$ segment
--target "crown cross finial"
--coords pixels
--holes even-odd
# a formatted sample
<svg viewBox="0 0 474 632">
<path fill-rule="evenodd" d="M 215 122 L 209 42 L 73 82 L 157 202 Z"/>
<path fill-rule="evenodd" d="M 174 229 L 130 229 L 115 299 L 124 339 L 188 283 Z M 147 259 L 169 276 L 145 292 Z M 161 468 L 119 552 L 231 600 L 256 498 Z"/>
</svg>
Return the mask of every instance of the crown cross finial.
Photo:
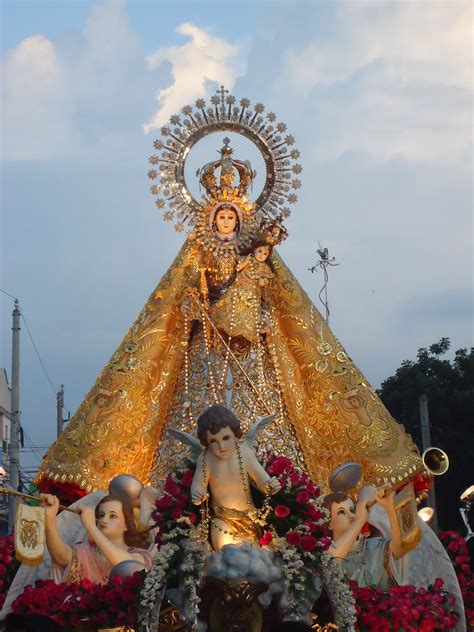
<svg viewBox="0 0 474 632">
<path fill-rule="evenodd" d="M 217 94 L 220 96 L 221 103 L 224 107 L 225 103 L 225 95 L 229 93 L 229 90 L 225 90 L 223 85 L 222 84 L 220 90 L 217 90 L 216 93 Z"/>
</svg>

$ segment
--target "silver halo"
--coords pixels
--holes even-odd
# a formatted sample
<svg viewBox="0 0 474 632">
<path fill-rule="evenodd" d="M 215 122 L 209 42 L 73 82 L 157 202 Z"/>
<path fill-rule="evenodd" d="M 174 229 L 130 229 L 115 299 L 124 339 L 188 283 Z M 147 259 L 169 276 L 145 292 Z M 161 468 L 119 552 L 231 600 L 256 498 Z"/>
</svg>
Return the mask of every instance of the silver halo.
<svg viewBox="0 0 474 632">
<path fill-rule="evenodd" d="M 234 132 L 247 138 L 258 148 L 264 160 L 266 172 L 264 188 L 256 201 L 256 206 L 265 215 L 273 218 L 289 216 L 290 211 L 287 205 L 297 202 L 297 195 L 292 190 L 300 189 L 301 183 L 297 176 L 303 169 L 296 161 L 300 155 L 299 150 L 291 148 L 295 141 L 292 135 L 286 134 L 286 124 L 276 121 L 276 115 L 271 112 L 264 116 L 265 105 L 258 103 L 251 109 L 249 100 L 245 98 L 240 100 L 240 105 L 235 105 L 237 99 L 222 87 L 212 98 L 208 107 L 204 99 L 198 99 L 194 104 L 183 107 L 181 111 L 183 118 L 177 114 L 170 117 L 170 125 L 161 128 L 161 139 L 157 139 L 153 144 L 158 153 L 150 156 L 149 161 L 155 167 L 148 171 L 148 178 L 160 182 L 151 186 L 151 193 L 158 196 L 155 203 L 159 209 L 169 208 L 164 218 L 170 221 L 176 218 L 180 226 L 179 230 L 183 230 L 185 221 L 192 221 L 193 212 L 200 204 L 192 195 L 185 181 L 185 162 L 193 146 L 207 135 L 218 132 Z"/>
</svg>

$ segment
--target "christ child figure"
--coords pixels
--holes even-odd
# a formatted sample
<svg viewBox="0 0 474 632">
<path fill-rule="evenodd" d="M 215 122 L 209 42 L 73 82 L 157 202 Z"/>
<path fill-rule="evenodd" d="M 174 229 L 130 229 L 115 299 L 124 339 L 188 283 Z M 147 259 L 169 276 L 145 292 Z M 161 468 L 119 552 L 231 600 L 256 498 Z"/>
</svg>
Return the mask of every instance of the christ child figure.
<svg viewBox="0 0 474 632">
<path fill-rule="evenodd" d="M 212 306 L 209 314 L 214 324 L 229 336 L 233 337 L 242 336 L 254 344 L 259 340 L 260 334 L 268 332 L 268 327 L 264 322 L 262 303 L 263 296 L 274 276 L 273 267 L 269 259 L 272 252 L 272 246 L 264 241 L 254 241 L 251 253 L 240 261 L 236 267 L 237 276 L 234 282 L 224 295 Z"/>
<path fill-rule="evenodd" d="M 241 442 L 242 433 L 239 420 L 229 409 L 222 405 L 216 404 L 207 409 L 198 419 L 198 438 L 204 448 L 197 460 L 196 469 L 191 488 L 192 502 L 197 505 L 207 501 L 210 491 L 210 525 L 211 541 L 214 549 L 218 550 L 227 544 L 237 544 L 243 541 L 257 542 L 259 537 L 258 526 L 255 520 L 257 510 L 253 502 L 250 489 L 250 479 L 254 482 L 258 489 L 267 494 L 276 494 L 280 489 L 280 483 L 276 478 L 270 477 L 259 462 L 251 443 L 255 433 L 245 441 Z M 262 421 L 265 425 L 273 420 L 273 416 Z"/>
</svg>

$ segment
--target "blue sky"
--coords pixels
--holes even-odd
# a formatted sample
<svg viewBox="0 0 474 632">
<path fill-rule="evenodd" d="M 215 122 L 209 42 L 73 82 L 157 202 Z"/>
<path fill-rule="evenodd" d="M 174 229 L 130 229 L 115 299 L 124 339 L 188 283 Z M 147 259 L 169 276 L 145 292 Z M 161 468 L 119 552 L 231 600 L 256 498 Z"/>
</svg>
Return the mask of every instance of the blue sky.
<svg viewBox="0 0 474 632">
<path fill-rule="evenodd" d="M 455 349 L 472 345 L 472 6 L 470 2 L 345 0 L 309 2 L 89 2 L 2 1 L 2 288 L 19 298 L 34 337 L 54 384 L 65 383 L 67 406 L 73 413 L 177 252 L 182 239 L 156 212 L 146 182 L 147 158 L 152 151 L 153 129 L 186 103 L 208 96 L 223 82 L 236 96 L 262 102 L 286 122 L 302 153 L 303 174 L 300 200 L 288 222 L 290 237 L 279 250 L 315 302 L 323 279 L 307 270 L 315 262 L 317 241 L 322 240 L 341 265 L 331 271 L 329 294 L 333 331 L 375 387 L 418 349 L 448 335 Z M 36 445 L 46 446 L 55 436 L 55 398 L 23 330 L 22 349 L 22 424 Z M 1 297 L 2 343 L 0 364 L 9 370 L 11 300 Z M 197 165 L 217 149 L 220 138 L 192 158 Z"/>
</svg>

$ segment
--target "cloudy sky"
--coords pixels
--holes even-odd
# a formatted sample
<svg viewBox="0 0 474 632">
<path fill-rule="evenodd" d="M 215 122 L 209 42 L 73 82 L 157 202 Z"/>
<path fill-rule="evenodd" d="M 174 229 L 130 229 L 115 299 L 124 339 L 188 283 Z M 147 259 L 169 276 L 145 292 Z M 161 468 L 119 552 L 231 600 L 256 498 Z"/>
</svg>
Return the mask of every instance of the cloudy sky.
<svg viewBox="0 0 474 632">
<path fill-rule="evenodd" d="M 328 247 L 340 265 L 331 269 L 329 291 L 332 329 L 375 387 L 421 347 L 450 336 L 453 349 L 472 345 L 472 3 L 461 0 L 334 0 L 270 2 L 90 1 L 2 0 L 2 254 L 1 287 L 18 298 L 54 388 L 65 383 L 67 408 L 73 413 L 175 255 L 182 240 L 155 210 L 146 176 L 155 130 L 173 113 L 200 96 L 209 97 L 222 82 L 238 97 L 263 102 L 287 124 L 302 153 L 303 181 L 299 202 L 288 222 L 290 237 L 279 250 L 315 302 L 323 277 L 307 270 L 315 261 L 318 240 Z M 46 447 L 55 436 L 55 395 L 22 328 L 22 422 L 31 443 Z M 11 298 L 1 295 L 2 346 L 0 364 L 10 370 Z M 220 137 L 207 143 L 205 159 L 219 147 Z M 26 465 L 36 464 L 34 453 L 24 453 Z"/>
</svg>

